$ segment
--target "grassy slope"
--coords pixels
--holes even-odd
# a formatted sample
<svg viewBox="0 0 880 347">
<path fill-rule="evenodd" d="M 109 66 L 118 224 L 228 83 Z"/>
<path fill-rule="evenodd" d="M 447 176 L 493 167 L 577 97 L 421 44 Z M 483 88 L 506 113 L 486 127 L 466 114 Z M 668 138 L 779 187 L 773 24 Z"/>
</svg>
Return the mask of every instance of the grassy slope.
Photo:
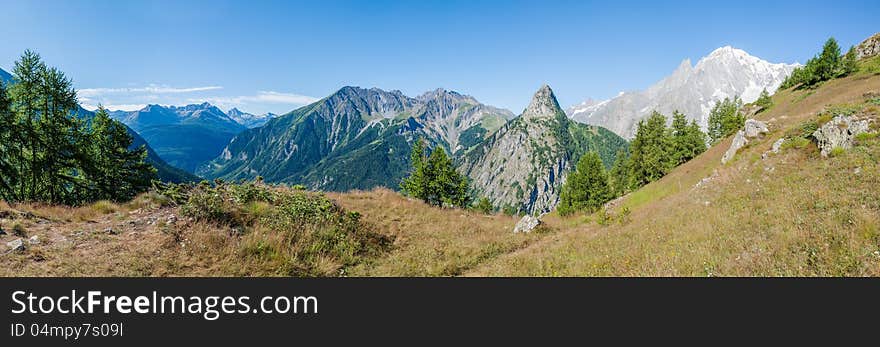
<svg viewBox="0 0 880 347">
<path fill-rule="evenodd" d="M 865 92 L 880 91 L 880 75 L 863 73 L 852 77 L 831 81 L 812 91 L 782 91 L 774 96 L 775 106 L 755 117 L 771 123 L 771 133 L 761 140 L 752 141 L 732 162 L 722 166 L 719 161 L 731 142 L 729 138 L 694 160 L 681 166 L 662 179 L 631 194 L 620 204 L 633 209 L 628 222 L 602 227 L 584 221 L 584 216 L 563 220 L 548 217 L 549 224 L 565 230 L 531 247 L 491 260 L 469 274 L 474 275 L 527 275 L 576 276 L 609 275 L 690 276 L 723 275 L 732 276 L 775 275 L 880 275 L 880 207 L 878 201 L 880 144 L 874 140 L 837 157 L 826 159 L 819 157 L 814 144 L 802 149 L 791 149 L 763 161 L 760 155 L 787 131 L 812 118 L 826 105 L 863 101 Z M 693 189 L 694 185 L 717 169 L 717 176 L 702 188 Z"/>
</svg>

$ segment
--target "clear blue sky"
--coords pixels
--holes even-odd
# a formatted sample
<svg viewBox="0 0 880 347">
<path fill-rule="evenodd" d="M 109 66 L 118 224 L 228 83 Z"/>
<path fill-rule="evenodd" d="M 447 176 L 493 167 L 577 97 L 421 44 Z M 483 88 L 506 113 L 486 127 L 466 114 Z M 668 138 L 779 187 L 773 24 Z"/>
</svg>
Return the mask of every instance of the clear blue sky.
<svg viewBox="0 0 880 347">
<path fill-rule="evenodd" d="M 711 1 L 664 3 L 652 1 L 311 1 L 17 1 L 0 0 L 0 67 L 8 71 L 24 49 L 33 49 L 70 76 L 86 102 L 134 106 L 147 103 L 176 104 L 206 100 L 256 113 L 290 111 L 299 104 L 328 95 L 344 85 L 398 89 L 411 97 L 439 86 L 472 95 L 482 102 L 520 112 L 541 83 L 551 84 L 564 108 L 588 98 L 608 98 L 620 91 L 642 89 L 670 73 L 685 58 L 696 60 L 722 45 L 732 45 L 771 62 L 803 62 L 816 52 L 827 37 L 835 36 L 845 48 L 880 30 L 880 1 L 796 1 L 767 4 L 763 1 Z"/>
</svg>

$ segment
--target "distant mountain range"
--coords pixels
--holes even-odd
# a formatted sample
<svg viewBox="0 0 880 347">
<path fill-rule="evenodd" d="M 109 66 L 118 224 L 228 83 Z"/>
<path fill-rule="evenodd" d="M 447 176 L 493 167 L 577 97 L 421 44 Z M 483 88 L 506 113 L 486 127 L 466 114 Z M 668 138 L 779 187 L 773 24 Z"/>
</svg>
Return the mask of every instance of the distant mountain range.
<svg viewBox="0 0 880 347">
<path fill-rule="evenodd" d="M 396 189 L 409 170 L 409 150 L 414 140 L 421 137 L 426 139 L 431 147 L 440 147 L 450 153 L 462 172 L 467 173 L 473 183 L 472 187 L 479 195 L 488 197 L 497 206 L 507 206 L 526 212 L 544 212 L 556 204 L 560 187 L 573 164 L 585 151 L 596 150 L 609 165 L 618 150 L 627 146 L 626 141 L 606 129 L 575 123 L 567 118 L 549 87 L 545 86 L 536 94 L 529 107 L 517 118 L 509 111 L 482 104 L 472 97 L 452 91 L 437 89 L 413 98 L 396 91 L 345 87 L 324 99 L 271 120 L 261 127 L 245 131 L 233 138 L 220 156 L 196 172 L 206 178 L 251 179 L 261 176 L 265 181 L 303 184 L 311 189 L 337 191 L 383 186 Z"/>
<path fill-rule="evenodd" d="M 241 125 L 218 108 L 208 103 L 179 107 L 171 106 L 149 105 L 140 110 L 130 112 L 120 111 L 112 111 L 110 116 L 124 123 L 139 133 L 156 151 L 160 157 L 170 164 L 190 172 L 194 172 L 198 166 L 216 157 L 235 135 L 245 130 L 245 126 Z"/>
<path fill-rule="evenodd" d="M 222 152 L 221 156 L 201 168 L 198 173 L 207 178 L 251 179 L 261 175 L 266 181 L 303 184 L 313 189 L 340 191 L 384 186 L 396 189 L 408 170 L 409 151 L 414 138 L 423 137 L 433 146 L 441 146 L 451 153 L 465 154 L 513 116 L 511 112 L 481 104 L 471 97 L 451 91 L 439 89 L 414 98 L 408 97 L 397 91 L 386 91 L 376 88 L 344 87 L 332 95 L 269 121 L 263 126 L 245 131 L 234 137 Z"/>
<path fill-rule="evenodd" d="M 279 115 L 272 113 L 267 113 L 260 115 L 256 115 L 249 113 L 241 111 L 237 108 L 233 108 L 226 112 L 227 115 L 238 123 L 248 128 L 253 128 L 258 127 L 263 125 L 271 119 L 276 117 Z"/>
<path fill-rule="evenodd" d="M 9 83 L 12 79 L 12 75 L 2 69 L 0 69 L 0 81 L 1 81 L 5 84 Z"/>
<path fill-rule="evenodd" d="M 646 118 L 654 109 L 670 117 L 673 110 L 680 110 L 690 119 L 694 119 L 706 130 L 709 112 L 716 102 L 726 97 L 740 96 L 744 102 L 751 102 L 756 100 L 763 89 L 772 94 L 797 65 L 793 64 L 773 64 L 750 55 L 746 51 L 727 46 L 715 50 L 692 66 L 689 59 L 684 60 L 672 74 L 643 91 L 622 93 L 612 99 L 601 101 L 588 100 L 567 110 L 568 116 L 579 122 L 602 126 L 626 138 L 633 138 L 638 120 Z"/>
</svg>

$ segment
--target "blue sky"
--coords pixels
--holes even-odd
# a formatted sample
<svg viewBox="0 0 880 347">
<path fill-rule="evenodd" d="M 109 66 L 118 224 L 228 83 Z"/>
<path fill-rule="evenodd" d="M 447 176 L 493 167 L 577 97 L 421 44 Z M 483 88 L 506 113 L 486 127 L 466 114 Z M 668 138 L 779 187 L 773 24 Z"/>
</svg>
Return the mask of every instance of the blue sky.
<svg viewBox="0 0 880 347">
<path fill-rule="evenodd" d="M 827 37 L 835 36 L 845 48 L 880 30 L 880 1 L 803 1 L 790 2 L 738 1 L 661 2 L 647 1 L 309 1 L 16 1 L 0 0 L 0 66 L 9 72 L 21 52 L 30 48 L 41 54 L 46 62 L 65 71 L 74 81 L 84 104 L 102 103 L 112 108 L 133 108 L 146 103 L 175 104 L 209 101 L 225 109 L 234 106 L 255 113 L 271 112 L 282 113 L 348 85 L 397 89 L 412 97 L 439 86 L 475 96 L 480 101 L 520 113 L 541 83 L 550 83 L 564 108 L 588 98 L 605 99 L 625 90 L 643 89 L 673 71 L 685 57 L 695 61 L 720 46 L 731 45 L 771 62 L 803 62 L 815 53 Z"/>
</svg>

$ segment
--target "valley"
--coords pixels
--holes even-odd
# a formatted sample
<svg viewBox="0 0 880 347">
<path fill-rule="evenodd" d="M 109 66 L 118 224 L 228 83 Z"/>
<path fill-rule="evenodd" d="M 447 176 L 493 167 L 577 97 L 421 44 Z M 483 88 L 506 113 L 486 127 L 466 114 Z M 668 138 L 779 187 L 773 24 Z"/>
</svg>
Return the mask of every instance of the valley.
<svg viewBox="0 0 880 347">
<path fill-rule="evenodd" d="M 125 199 L 98 195 L 106 180 L 91 157 L 71 159 L 73 183 L 55 186 L 63 195 L 79 199 L 72 206 L 35 201 L 45 183 L 62 176 L 48 170 L 32 183 L 9 180 L 23 188 L 20 200 L 0 204 L 0 276 L 713 276 L 880 276 L 880 161 L 880 58 L 870 40 L 843 56 L 831 38 L 819 54 L 802 66 L 767 63 L 731 47 L 720 48 L 693 67 L 687 62 L 657 87 L 564 112 L 549 84 L 541 85 L 520 114 L 480 103 L 474 97 L 439 88 L 412 98 L 399 91 L 347 86 L 322 99 L 282 115 L 257 116 L 235 109 L 225 112 L 207 102 L 180 107 L 151 105 L 137 111 L 108 112 L 131 141 L 116 151 L 144 147 L 142 160 L 156 168 L 157 181 Z M 68 126 L 70 133 L 92 140 L 92 123 L 107 112 L 78 109 L 73 115 L 84 127 Z M 466 177 L 467 199 L 451 201 L 449 171 Z M 602 177 L 591 191 L 572 196 L 572 176 Z M 15 100 L 24 100 L 26 87 L 4 72 Z M 720 99 L 738 95 L 745 99 L 725 113 Z M 428 177 L 401 191 L 401 181 L 417 172 Z M 36 168 L 41 155 L 31 149 L 18 154 Z M 565 194 L 584 200 L 559 208 Z M 410 150 L 423 141 L 431 155 Z M 739 71 L 749 62 L 758 78 Z M 640 110 L 607 108 L 635 103 Z M 714 77 L 720 89 L 705 88 Z M 8 196 L 17 197 L 15 189 L 3 187 Z M 92 156 L 103 147 L 81 153 Z"/>
<path fill-rule="evenodd" d="M 730 137 L 660 179 L 616 201 L 603 218 L 601 213 L 561 217 L 552 212 L 542 218 L 544 224 L 533 233 L 510 233 L 518 217 L 499 214 L 486 215 L 470 210 L 431 207 L 387 189 L 325 194 L 328 198 L 346 210 L 359 212 L 361 220 L 392 243 L 386 248 L 343 267 L 330 258 L 320 261 L 318 276 L 353 276 L 880 276 L 880 213 L 876 188 L 880 182 L 880 143 L 876 137 L 863 137 L 852 149 L 828 159 L 820 156 L 814 143 L 799 147 L 786 147 L 778 154 L 761 159 L 776 139 L 788 136 L 835 105 L 861 104 L 859 113 L 877 121 L 880 71 L 872 70 L 827 82 L 815 90 L 783 90 L 773 97 L 774 107 L 754 117 L 768 124 L 770 133 L 741 150 L 732 162 L 722 165 L 720 160 L 730 143 Z M 191 221 L 163 197 L 150 192 L 125 205 L 103 203 L 77 208 L 34 205 L 1 206 L 4 230 L 13 230 L 18 223 L 27 235 L 40 239 L 24 253 L 4 253 L 3 276 L 267 276 L 289 275 L 270 265 L 272 257 L 242 251 L 260 234 L 237 235 L 233 227 Z"/>
</svg>

